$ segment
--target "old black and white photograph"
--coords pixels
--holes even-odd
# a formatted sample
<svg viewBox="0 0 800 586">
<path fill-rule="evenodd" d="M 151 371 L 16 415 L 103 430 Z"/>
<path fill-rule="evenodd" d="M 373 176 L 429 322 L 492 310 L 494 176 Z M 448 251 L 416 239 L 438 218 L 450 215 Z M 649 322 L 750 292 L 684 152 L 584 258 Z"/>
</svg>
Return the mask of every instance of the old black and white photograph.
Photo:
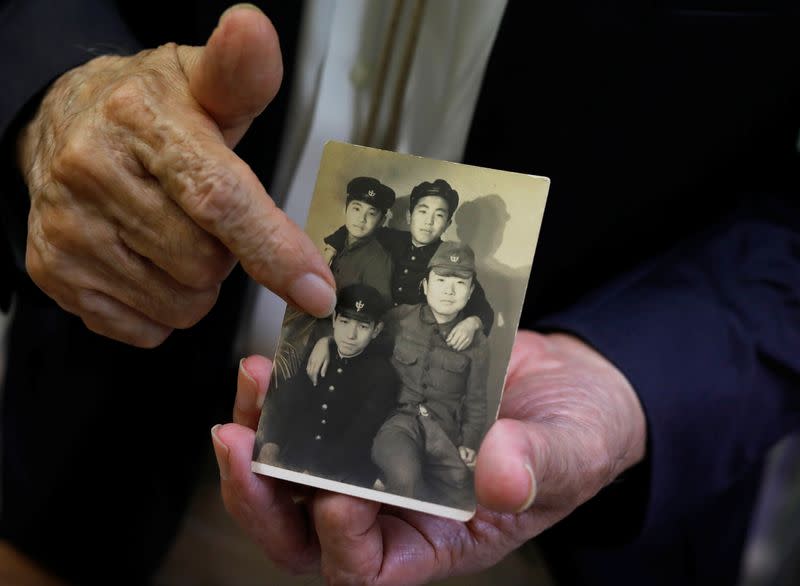
<svg viewBox="0 0 800 586">
<path fill-rule="evenodd" d="M 258 427 L 252 467 L 258 473 L 459 520 L 469 520 L 475 511 L 473 470 L 483 436 L 497 416 L 505 376 L 529 278 L 549 185 L 548 178 L 445 162 L 330 141 L 325 147 L 305 229 L 330 265 L 337 287 L 337 304 L 332 316 L 321 320 L 289 307 L 285 314 L 272 377 Z"/>
</svg>

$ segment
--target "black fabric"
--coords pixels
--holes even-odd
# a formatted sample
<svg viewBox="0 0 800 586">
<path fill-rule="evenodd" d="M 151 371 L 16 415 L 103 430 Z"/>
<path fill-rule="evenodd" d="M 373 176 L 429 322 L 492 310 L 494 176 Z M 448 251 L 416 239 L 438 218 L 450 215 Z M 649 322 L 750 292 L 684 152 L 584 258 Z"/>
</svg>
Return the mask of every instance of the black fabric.
<svg viewBox="0 0 800 586">
<path fill-rule="evenodd" d="M 567 584 L 681 584 L 734 583 L 765 452 L 779 438 L 800 425 L 800 313 L 800 187 L 796 144 L 800 122 L 798 56 L 791 43 L 799 22 L 797 3 L 778 1 L 745 6 L 740 2 L 630 2 L 510 3 L 491 59 L 466 152 L 468 163 L 550 176 L 552 183 L 521 326 L 572 332 L 597 348 L 629 378 L 643 403 L 648 422 L 648 458 L 624 480 L 608 488 L 539 540 L 549 553 L 556 575 Z M 541 83 L 516 84 L 508 91 L 507 80 L 524 74 Z"/>
<path fill-rule="evenodd" d="M 13 291 L 23 279 L 25 241 L 27 233 L 28 196 L 16 167 L 15 145 L 18 132 L 34 114 L 45 88 L 62 73 L 101 54 L 128 54 L 141 49 L 112 4 L 103 0 L 85 0 L 52 3 L 39 0 L 0 0 L 0 56 L 0 74 L 4 81 L 0 96 L 0 222 L 3 244 L 0 251 L 0 310 L 8 311 Z"/>
<path fill-rule="evenodd" d="M 9 83 L 0 99 L 3 149 L 1 196 L 5 240 L 0 257 L 0 302 L 13 292 L 17 302 L 9 333 L 8 369 L 2 391 L 2 511 L 0 535 L 50 571 L 77 584 L 114 584 L 142 584 L 153 573 L 170 545 L 208 449 L 210 425 L 229 419 L 235 391 L 236 365 L 231 349 L 242 306 L 244 275 L 238 270 L 226 281 L 215 309 L 191 330 L 176 332 L 156 350 L 137 350 L 95 335 L 40 292 L 23 271 L 28 200 L 12 154 L 17 130 L 35 112 L 35 100 L 59 74 L 104 52 L 127 53 L 169 41 L 203 44 L 226 6 L 222 2 L 207 3 L 196 10 L 188 3 L 83 1 L 62 3 L 28 0 L 4 3 L 0 9 L 0 46 L 3 54 L 17 57 L 0 61 L 0 73 Z M 269 108 L 255 123 L 236 149 L 268 186 L 282 130 L 299 21 L 300 2 L 273 3 L 266 9 L 280 32 L 285 62 L 284 85 Z"/>
<path fill-rule="evenodd" d="M 169 546 L 183 514 L 208 447 L 210 425 L 229 418 L 235 390 L 237 363 L 230 359 L 230 344 L 238 321 L 244 274 L 239 271 L 226 282 L 213 312 L 191 330 L 176 332 L 156 350 L 141 350 L 111 341 L 89 332 L 78 318 L 65 313 L 51 300 L 32 288 L 18 294 L 9 340 L 8 368 L 3 393 L 3 505 L 0 535 L 53 572 L 77 584 L 109 584 L 141 584 L 154 571 Z"/>
</svg>

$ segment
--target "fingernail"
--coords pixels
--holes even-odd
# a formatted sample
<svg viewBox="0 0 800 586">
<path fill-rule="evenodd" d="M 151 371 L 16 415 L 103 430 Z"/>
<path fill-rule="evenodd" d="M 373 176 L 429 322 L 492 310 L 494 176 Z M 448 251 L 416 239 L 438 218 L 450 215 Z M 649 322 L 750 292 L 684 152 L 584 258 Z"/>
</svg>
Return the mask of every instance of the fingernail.
<svg viewBox="0 0 800 586">
<path fill-rule="evenodd" d="M 529 462 L 525 462 L 523 466 L 527 471 L 529 475 L 530 479 L 530 488 L 528 496 L 526 500 L 521 507 L 516 511 L 519 513 L 523 512 L 530 508 L 534 501 L 536 497 L 537 491 L 537 484 L 535 476 L 532 467 Z"/>
<path fill-rule="evenodd" d="M 335 291 L 331 285 L 319 276 L 313 273 L 308 273 L 296 279 L 288 288 L 287 295 L 294 303 L 316 317 L 323 318 L 328 316 L 333 312 L 336 302 L 336 296 Z"/>
<path fill-rule="evenodd" d="M 224 444 L 217 434 L 218 430 L 221 426 L 221 424 L 216 424 L 211 429 L 212 442 L 219 469 L 222 480 L 227 480 L 229 476 L 230 468 L 229 454 L 230 454 L 229 448 Z"/>
<path fill-rule="evenodd" d="M 248 412 L 253 410 L 257 406 L 258 398 L 258 390 L 256 381 L 247 370 L 244 365 L 245 358 L 241 358 L 239 365 L 239 372 L 247 382 L 248 388 L 236 393 L 235 405 L 238 410 L 242 412 Z"/>
<path fill-rule="evenodd" d="M 219 21 L 221 22 L 225 15 L 234 10 L 239 9 L 246 9 L 255 10 L 259 12 L 263 12 L 259 7 L 251 3 L 238 3 L 228 8 L 224 11 L 220 17 Z"/>
<path fill-rule="evenodd" d="M 240 359 L 240 366 L 245 376 L 250 382 L 253 386 L 256 399 L 256 407 L 259 412 L 262 408 L 265 400 L 266 394 L 266 388 L 263 393 L 261 389 L 255 379 L 247 369 L 245 364 L 246 358 Z"/>
</svg>

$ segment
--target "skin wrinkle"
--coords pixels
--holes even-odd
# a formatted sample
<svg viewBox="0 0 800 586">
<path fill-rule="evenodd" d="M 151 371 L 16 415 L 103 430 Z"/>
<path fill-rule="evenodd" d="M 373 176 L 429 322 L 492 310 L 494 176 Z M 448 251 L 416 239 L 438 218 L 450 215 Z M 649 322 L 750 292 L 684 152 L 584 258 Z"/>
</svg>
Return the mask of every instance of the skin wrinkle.
<svg viewBox="0 0 800 586">
<path fill-rule="evenodd" d="M 171 330 L 152 322 L 134 310 L 123 305 L 114 299 L 97 290 L 84 289 L 77 292 L 80 302 L 87 304 L 80 317 L 84 323 L 91 331 L 99 333 L 97 328 L 105 329 L 105 324 L 109 317 L 115 318 L 118 332 L 126 337 L 136 337 L 140 339 L 144 348 L 161 343 Z M 134 320 L 122 320 L 124 316 L 135 316 L 141 318 Z"/>
<path fill-rule="evenodd" d="M 220 232 L 222 227 L 226 227 L 225 232 L 235 233 L 232 226 L 242 223 L 240 219 L 248 216 L 247 212 L 249 208 L 249 200 L 241 194 L 242 188 L 242 182 L 239 176 L 232 173 L 221 167 L 219 163 L 213 163 L 209 166 L 205 166 L 198 174 L 200 181 L 194 184 L 195 192 L 191 197 L 195 200 L 190 206 L 190 215 L 198 219 L 203 223 L 211 225 L 215 233 Z"/>
<path fill-rule="evenodd" d="M 271 88 L 267 95 L 261 96 L 248 93 L 252 103 L 241 106 L 244 113 L 233 116 L 233 120 L 225 120 L 220 129 L 227 145 L 232 148 L 236 145 L 246 129 L 255 117 L 261 113 L 270 103 L 279 89 L 283 74 L 282 59 L 273 57 L 280 54 L 280 46 L 277 34 L 274 30 L 269 34 L 264 28 L 257 34 L 262 40 L 267 39 L 270 44 L 263 48 L 264 55 L 272 56 L 264 62 L 259 61 L 256 71 L 247 71 L 248 78 L 252 80 L 256 78 L 260 85 Z M 222 54 L 227 58 L 228 62 L 221 72 L 232 83 L 223 84 L 238 89 L 239 85 L 234 82 L 240 78 L 244 43 L 234 45 L 237 50 L 236 59 L 230 59 L 228 52 L 223 47 L 231 47 L 232 38 L 224 24 L 225 30 L 221 31 L 219 25 L 212 33 L 210 38 L 214 38 L 217 52 Z M 191 48 L 176 46 L 175 60 L 182 74 L 189 80 L 187 58 L 194 54 Z M 215 117 L 202 105 L 197 105 L 211 118 Z M 220 72 L 214 71 L 219 76 Z"/>
<path fill-rule="evenodd" d="M 156 163 L 158 168 L 154 169 L 157 176 L 161 175 L 163 181 L 170 183 L 179 193 L 177 199 L 179 203 L 192 197 L 202 197 L 202 195 L 193 195 L 188 197 L 184 194 L 204 191 L 210 199 L 215 197 L 215 188 L 218 194 L 220 188 L 213 185 L 214 178 L 207 180 L 208 188 L 198 189 L 191 175 L 199 171 L 205 176 L 208 172 L 202 162 L 202 158 L 194 154 L 191 161 L 185 161 L 179 154 L 176 158 L 170 151 L 161 154 L 162 159 Z M 212 279 L 219 280 L 227 276 L 233 265 L 229 254 L 220 254 L 223 245 L 216 246 L 217 239 L 207 234 L 207 246 L 218 259 L 217 267 L 212 270 L 211 275 Z M 233 176 L 232 181 L 233 189 L 238 188 L 241 182 L 238 177 Z M 196 218 L 202 222 L 209 222 L 215 219 L 208 217 Z M 232 174 L 226 171 L 224 175 L 230 183 Z M 191 148 L 194 153 L 198 147 L 187 147 L 181 144 L 181 148 Z M 203 204 L 190 203 L 185 205 L 196 207 Z M 169 173 L 163 170 L 173 168 Z M 207 212 L 204 216 L 211 216 Z M 173 170 L 177 168 L 177 173 Z"/>
<path fill-rule="evenodd" d="M 251 526 L 256 527 L 266 518 L 271 518 L 273 523 L 277 520 L 283 525 L 282 516 L 279 509 L 286 506 L 285 494 L 277 488 L 276 483 L 270 481 L 266 482 L 273 485 L 268 490 L 264 490 L 261 478 L 250 474 L 245 487 L 252 493 L 265 492 L 269 499 L 264 510 L 254 510 L 250 504 L 257 499 L 248 499 L 246 495 L 240 493 L 234 485 L 234 495 L 229 495 L 229 499 L 225 499 L 226 508 L 235 507 L 243 511 L 243 516 L 238 518 L 247 519 Z M 295 556 L 291 556 L 286 552 L 282 554 L 274 550 L 274 542 L 264 539 L 258 540 L 262 547 L 277 557 L 276 561 L 284 563 L 297 572 L 308 571 L 309 566 L 315 567 L 316 563 L 309 561 L 315 558 L 316 549 L 312 540 L 306 538 L 304 550 Z M 226 483 L 223 487 L 227 494 L 230 489 L 230 483 Z M 273 515 L 272 510 L 278 511 Z"/>
<path fill-rule="evenodd" d="M 235 16 L 235 12 L 226 20 L 225 44 L 213 43 L 208 47 L 178 47 L 174 43 L 126 57 L 100 56 L 60 76 L 48 89 L 33 119 L 20 132 L 15 153 L 32 197 L 28 261 L 36 281 L 46 293 L 57 292 L 57 303 L 75 308 L 75 276 L 60 268 L 43 242 L 50 237 L 74 262 L 85 263 L 96 288 L 122 304 L 129 303 L 137 309 L 111 316 L 105 324 L 89 315 L 96 332 L 115 338 L 114 332 L 127 328 L 122 341 L 139 345 L 129 334 L 137 329 L 153 329 L 154 323 L 120 323 L 141 311 L 182 328 L 196 322 L 200 311 L 216 298 L 220 283 L 234 267 L 236 259 L 215 236 L 207 233 L 173 201 L 169 208 L 163 187 L 170 189 L 169 165 L 177 161 L 161 156 L 177 145 L 193 148 L 200 161 L 184 161 L 189 172 L 199 173 L 193 186 L 200 190 L 200 212 L 210 216 L 207 227 L 243 250 L 242 235 L 212 229 L 228 220 L 233 231 L 247 223 L 218 209 L 231 201 L 225 195 L 242 196 L 231 212 L 247 217 L 255 204 L 254 176 L 224 144 L 224 135 L 191 92 L 189 75 L 202 79 L 198 99 L 215 101 L 224 118 L 226 106 L 236 113 L 248 107 L 246 99 L 226 103 L 217 84 L 220 68 L 227 76 L 226 63 L 243 62 L 237 70 L 244 79 L 257 72 L 251 80 L 243 79 L 238 88 L 244 97 L 277 92 L 281 69 L 280 56 L 272 54 L 278 41 L 265 18 Z M 87 258 L 78 232 L 110 229 L 116 244 L 104 248 L 99 244 Z M 164 284 L 164 291 L 149 304 L 130 280 L 143 274 Z M 74 210 L 84 222 L 73 235 L 59 217 L 40 221 L 60 208 Z M 273 285 L 282 268 L 262 266 L 266 285 Z M 245 183 L 240 185 L 221 174 L 230 167 L 242 172 Z M 302 232 L 284 223 L 287 239 L 303 237 Z M 193 68 L 185 67 L 188 55 L 194 55 Z M 179 298 L 184 286 L 197 290 Z M 162 164 L 160 181 L 156 181 L 156 164 Z M 314 272 L 327 273 L 316 261 Z M 267 215 L 270 208 L 259 206 L 257 211 Z M 211 162 L 223 169 L 207 169 Z"/>
<path fill-rule="evenodd" d="M 308 255 L 302 250 L 297 248 L 291 243 L 282 238 L 279 230 L 273 230 L 262 231 L 263 238 L 252 238 L 253 245 L 251 249 L 247 249 L 247 256 L 253 260 L 247 263 L 247 270 L 257 277 L 262 277 L 267 275 L 270 269 L 270 263 L 277 264 L 286 276 L 286 282 L 291 282 L 297 276 L 295 271 L 289 272 L 290 267 L 286 265 L 286 261 L 291 260 L 295 261 L 301 258 L 305 263 Z M 285 260 L 275 261 L 276 258 Z M 256 255 L 255 251 L 261 251 Z"/>
<path fill-rule="evenodd" d="M 84 282 L 83 288 L 106 290 L 106 283 L 114 281 L 114 275 L 124 274 L 131 285 L 123 294 L 135 301 L 137 307 L 150 306 L 148 299 L 149 291 L 142 291 L 140 284 L 151 279 L 154 270 L 164 289 L 158 292 L 169 294 L 167 301 L 173 305 L 190 308 L 190 316 L 177 316 L 178 322 L 168 324 L 177 327 L 188 327 L 189 322 L 198 320 L 198 309 L 205 310 L 209 305 L 208 293 L 200 294 L 177 290 L 165 274 L 157 274 L 161 271 L 107 234 L 93 234 L 82 228 L 83 223 L 71 218 L 75 215 L 61 208 L 51 214 L 39 216 L 41 222 L 52 223 L 52 227 L 45 226 L 44 230 L 50 233 L 48 238 L 37 239 L 52 256 L 43 258 L 52 271 L 67 275 L 68 280 L 80 286 L 81 279 L 76 279 L 75 269 L 58 268 L 57 264 L 73 256 L 63 251 L 91 250 L 91 244 L 97 240 L 108 241 L 108 245 L 104 249 L 107 253 L 100 263 L 93 264 L 103 272 L 104 284 Z M 175 317 L 170 313 L 166 313 L 163 321 L 171 321 Z M 59 237 L 53 234 L 64 235 L 63 245 L 59 246 Z M 79 257 L 91 263 L 91 258 L 83 254 Z M 84 304 L 79 304 L 85 312 L 91 309 Z M 34 276 L 38 269 L 33 269 Z"/>
<path fill-rule="evenodd" d="M 152 97 L 145 89 L 147 82 L 143 75 L 126 77 L 119 81 L 107 91 L 107 95 L 102 105 L 102 113 L 106 121 L 110 122 L 116 128 L 124 129 L 126 140 L 134 136 L 138 136 L 138 132 L 145 126 L 154 127 L 157 122 L 157 113 Z"/>
<path fill-rule="evenodd" d="M 520 333 L 511 367 L 520 376 L 510 376 L 513 383 L 504 396 L 503 418 L 490 431 L 492 440 L 484 442 L 475 481 L 498 508 L 515 509 L 518 492 L 492 494 L 487 484 L 492 468 L 479 465 L 488 458 L 504 456 L 504 446 L 508 447 L 509 483 L 522 478 L 520 470 L 513 470 L 514 459 L 530 461 L 535 472 L 539 491 L 531 508 L 520 514 L 494 513 L 480 506 L 472 520 L 464 524 L 389 507 L 382 508 L 373 527 L 380 531 L 378 535 L 348 532 L 353 523 L 348 511 L 362 523 L 373 521 L 371 509 L 347 508 L 347 501 L 331 503 L 342 507 L 338 512 L 346 518 L 330 519 L 325 528 L 329 532 L 338 528 L 347 534 L 347 539 L 322 544 L 323 556 L 327 547 L 331 548 L 326 564 L 338 564 L 347 568 L 338 575 L 327 569 L 333 583 L 400 584 L 418 583 L 451 573 L 462 574 L 477 571 L 495 563 L 522 543 L 551 526 L 599 491 L 621 467 L 635 464 L 637 458 L 627 459 L 621 465 L 615 456 L 629 452 L 630 441 L 640 442 L 632 431 L 627 433 L 615 427 L 614 406 L 627 410 L 637 408 L 627 381 L 606 364 L 595 360 L 589 349 L 584 357 L 579 340 L 569 337 L 547 339 L 546 345 L 540 335 Z M 579 391 L 576 400 L 560 400 L 551 390 L 555 384 L 565 393 Z M 556 370 L 542 370 L 536 366 L 542 361 L 560 365 Z M 375 550 L 382 549 L 383 559 L 371 564 Z M 367 555 L 357 549 L 360 542 L 371 547 Z M 567 427 L 565 416 L 572 412 L 575 424 Z M 280 535 L 262 527 L 261 536 Z M 577 368 L 587 370 L 587 376 L 573 375 Z M 548 418 L 547 411 L 555 412 L 557 416 Z"/>
<path fill-rule="evenodd" d="M 34 282 L 48 292 L 56 290 L 54 281 L 50 276 L 53 271 L 62 272 L 57 269 L 65 260 L 62 251 L 56 247 L 45 238 L 41 224 L 42 220 L 40 215 L 36 220 L 30 220 L 36 224 L 36 229 L 29 231 L 29 240 L 34 246 L 27 246 L 26 257 L 26 269 Z"/>
<path fill-rule="evenodd" d="M 434 541 L 429 537 L 429 531 L 426 530 L 420 521 L 426 520 L 417 514 L 410 514 L 404 517 L 404 520 L 419 533 L 430 548 L 433 554 L 433 562 L 432 567 L 437 569 L 436 573 L 443 575 L 447 573 L 453 565 L 452 557 L 450 557 L 448 567 L 439 569 L 439 565 L 442 560 L 440 553 L 440 545 Z M 413 522 L 417 519 L 417 523 Z M 431 575 L 435 572 L 430 572 Z"/>
<path fill-rule="evenodd" d="M 253 509 L 251 502 L 256 502 L 255 498 L 251 500 L 242 492 L 243 488 L 247 488 L 250 492 L 255 493 L 258 491 L 258 487 L 254 485 L 253 478 L 243 485 L 239 484 L 223 483 L 224 499 L 225 504 L 230 513 L 235 515 L 235 511 L 239 511 L 238 518 L 247 520 L 248 525 L 252 527 L 257 527 L 261 520 L 261 515 L 269 515 L 271 510 L 278 507 L 277 502 L 277 493 L 273 490 L 269 490 L 265 491 L 269 500 L 265 503 L 261 503 L 265 505 L 264 511 L 257 511 Z M 270 545 L 269 543 L 263 543 L 264 547 Z"/>
<path fill-rule="evenodd" d="M 189 306 L 191 298 L 186 291 L 176 290 L 172 284 L 163 279 L 159 269 L 118 240 L 111 237 L 106 249 L 111 253 L 107 264 L 103 267 L 108 281 L 112 283 L 114 275 L 122 275 L 132 286 L 128 291 L 135 306 L 144 306 L 151 305 L 149 297 L 152 293 L 147 287 L 136 284 L 147 283 L 152 280 L 158 280 L 160 285 L 158 295 L 162 298 L 165 294 L 169 297 L 160 302 L 172 306 L 180 305 Z M 174 323 L 165 324 L 181 328 L 180 316 L 167 315 L 165 320 L 169 322 L 173 317 Z M 157 308 L 150 308 L 155 309 L 154 313 L 158 313 Z M 187 328 L 192 324 L 182 326 Z"/>
<path fill-rule="evenodd" d="M 579 381 L 577 385 L 565 385 L 564 381 L 558 380 L 550 381 L 548 387 L 561 389 L 569 387 L 572 393 L 573 400 L 569 403 L 564 404 L 562 409 L 556 409 L 550 404 L 546 393 L 538 393 L 535 402 L 530 403 L 530 407 L 534 410 L 546 409 L 547 417 L 536 416 L 535 410 L 526 414 L 532 419 L 555 427 L 570 427 L 576 424 L 582 425 L 586 431 L 591 433 L 597 426 L 596 422 L 601 420 L 603 413 L 597 408 L 593 412 L 585 413 L 576 409 L 572 405 L 591 394 L 602 392 L 599 387 L 593 383 L 583 386 Z M 615 462 L 622 461 L 617 457 L 611 459 L 605 458 L 599 459 L 597 455 L 614 454 L 620 450 L 617 446 L 606 445 L 603 449 L 593 445 L 587 447 L 585 453 L 595 455 L 582 459 L 586 464 L 586 469 L 599 470 L 606 479 L 605 484 L 610 483 L 615 475 L 615 471 L 623 469 Z M 592 433 L 601 445 L 604 438 Z M 561 402 L 555 394 L 551 392 L 557 400 L 553 402 L 557 404 Z M 575 412 L 582 413 L 581 417 L 576 419 Z M 586 401 L 585 405 L 591 405 L 591 401 Z M 519 410 L 525 413 L 525 408 Z"/>
<path fill-rule="evenodd" d="M 60 185 L 67 186 L 84 179 L 84 174 L 93 184 L 97 184 L 97 170 L 94 168 L 95 164 L 94 145 L 90 144 L 90 138 L 84 133 L 69 132 L 65 137 L 64 143 L 52 160 L 50 171 L 54 180 Z"/>
<path fill-rule="evenodd" d="M 119 205 L 111 211 L 123 229 L 121 233 L 127 245 L 138 253 L 148 257 L 148 252 L 167 266 L 161 266 L 183 284 L 196 289 L 206 289 L 215 285 L 230 272 L 231 255 L 216 238 L 200 230 L 171 199 L 160 196 L 160 187 L 150 175 L 144 185 L 139 185 L 138 192 L 140 196 L 132 205 L 142 209 L 141 213 L 125 214 Z M 189 263 L 176 264 L 169 261 L 173 258 L 183 258 L 188 255 L 191 259 Z M 123 174 L 113 180 L 123 184 L 127 179 Z M 156 256 L 159 250 L 165 251 L 167 262 L 160 256 Z"/>
<path fill-rule="evenodd" d="M 322 533 L 328 536 L 328 540 L 333 539 L 337 544 L 333 549 L 342 549 L 345 543 L 351 546 L 360 539 L 379 530 L 377 516 L 365 527 L 364 531 L 350 534 L 346 531 L 339 536 L 331 533 L 330 529 L 342 526 L 350 521 L 353 512 L 352 506 L 362 507 L 371 506 L 360 501 L 351 501 L 350 508 L 343 507 L 339 509 L 330 506 L 331 499 L 335 505 L 337 500 L 342 498 L 326 494 L 323 498 L 328 506 L 320 512 L 318 503 L 314 504 L 314 517 L 317 526 L 322 528 Z M 380 556 L 382 552 L 381 547 L 368 558 L 360 560 L 360 566 L 350 570 L 331 571 L 331 566 L 337 567 L 337 560 L 323 554 L 322 563 L 323 572 L 329 579 L 331 583 L 356 583 L 350 578 L 369 571 L 370 577 L 362 583 L 372 583 L 376 575 L 370 570 L 375 566 L 371 561 L 375 559 L 375 553 Z M 367 538 L 366 543 L 372 542 Z"/>
<path fill-rule="evenodd" d="M 519 527 L 515 520 L 508 517 L 522 517 L 522 515 L 499 515 L 485 510 L 485 516 L 494 518 L 494 524 L 478 517 L 466 524 L 466 528 L 471 534 L 473 545 L 469 553 L 475 560 L 475 565 L 481 565 L 486 556 L 482 553 L 487 549 L 497 548 L 498 543 L 502 543 L 507 549 L 510 544 L 514 549 L 524 541 L 513 537 L 515 530 L 519 535 Z M 467 559 L 463 551 L 458 553 L 463 559 Z M 510 529 L 507 525 L 511 525 Z"/>
</svg>

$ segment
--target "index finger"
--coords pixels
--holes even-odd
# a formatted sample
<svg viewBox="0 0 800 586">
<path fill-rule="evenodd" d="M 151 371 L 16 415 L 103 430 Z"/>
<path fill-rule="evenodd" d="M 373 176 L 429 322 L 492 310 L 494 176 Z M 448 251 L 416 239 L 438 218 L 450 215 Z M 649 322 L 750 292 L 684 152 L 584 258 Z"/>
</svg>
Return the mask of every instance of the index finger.
<svg viewBox="0 0 800 586">
<path fill-rule="evenodd" d="M 270 477 L 254 474 L 251 470 L 251 463 L 255 432 L 236 424 L 226 424 L 211 432 L 221 469 L 224 463 L 225 474 L 220 474 L 221 490 L 225 508 L 251 538 L 262 547 L 270 558 L 281 566 L 298 573 L 316 572 L 319 562 L 319 546 L 304 507 L 296 505 L 292 499 L 292 485 Z"/>
<path fill-rule="evenodd" d="M 181 135 L 177 140 L 163 141 L 159 149 L 148 153 L 147 168 L 157 177 L 167 193 L 198 225 L 219 239 L 238 259 L 251 277 L 289 302 L 317 317 L 329 316 L 335 305 L 335 281 L 329 268 L 309 237 L 274 203 L 250 167 L 226 146 L 221 137 Z"/>
</svg>

